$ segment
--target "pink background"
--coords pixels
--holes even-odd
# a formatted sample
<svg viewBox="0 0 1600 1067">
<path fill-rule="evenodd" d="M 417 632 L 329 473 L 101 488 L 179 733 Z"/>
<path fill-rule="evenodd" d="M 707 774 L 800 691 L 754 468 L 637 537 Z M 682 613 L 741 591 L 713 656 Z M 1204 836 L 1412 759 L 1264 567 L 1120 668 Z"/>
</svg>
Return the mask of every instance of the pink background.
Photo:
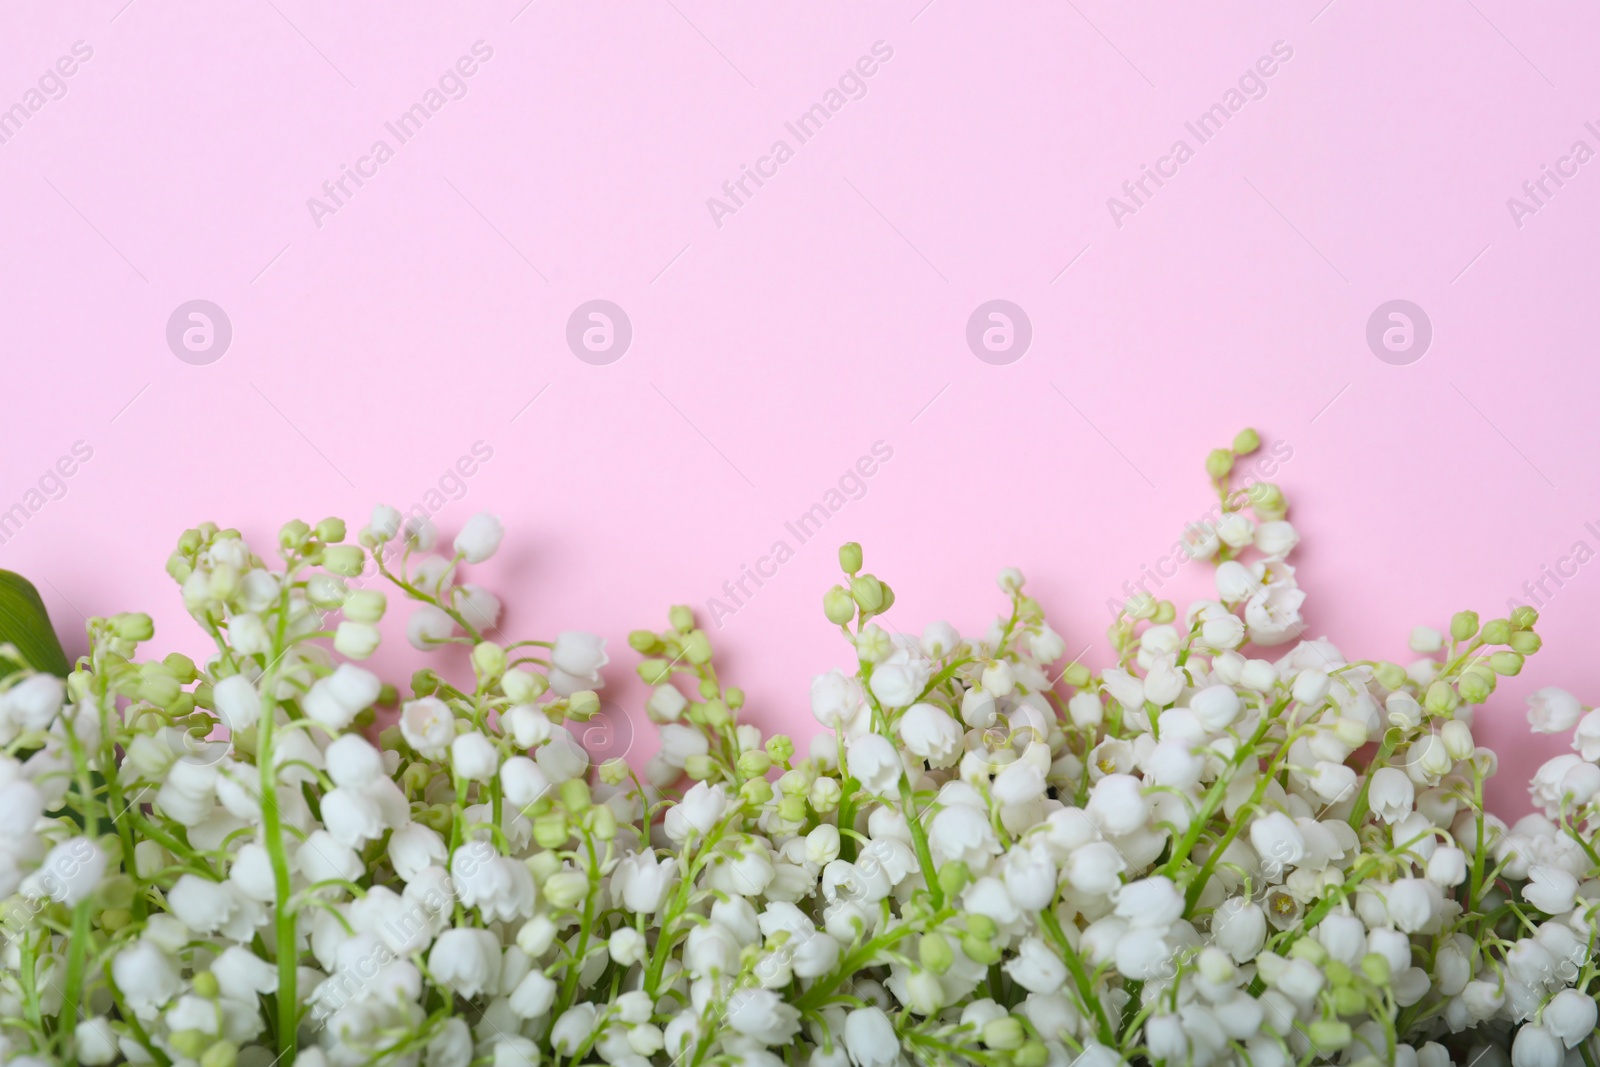
<svg viewBox="0 0 1600 1067">
<path fill-rule="evenodd" d="M 281 520 L 416 503 L 477 440 L 494 452 L 437 519 L 451 533 L 476 509 L 497 511 L 512 531 L 504 557 L 482 570 L 512 606 L 507 629 L 520 637 L 588 627 L 613 639 L 612 699 L 638 709 L 625 631 L 662 622 L 670 602 L 704 604 L 881 439 L 894 458 L 714 636 L 759 722 L 808 732 L 807 679 L 848 656 L 819 613 L 838 542 L 855 537 L 900 598 L 891 620 L 910 632 L 936 616 L 976 629 L 1000 606 L 994 572 L 1019 564 L 1074 649 L 1100 664 L 1107 602 L 1209 504 L 1199 461 L 1247 422 L 1294 450 L 1279 476 L 1310 546 L 1299 559 L 1311 625 L 1353 655 L 1403 656 L 1409 628 L 1471 605 L 1490 616 L 1580 540 L 1600 549 L 1593 415 L 1600 161 L 1589 163 L 1519 228 L 1505 202 L 1600 121 L 1599 15 L 1573 5 L 1486 0 L 984 5 L 962 0 L 725 4 L 697 0 L 350 3 L 115 1 L 10 5 L 0 17 L 0 109 L 18 102 L 78 40 L 94 54 L 0 149 L 6 417 L 0 421 L 0 509 L 12 506 L 79 440 L 94 454 L 0 549 L 0 565 L 34 577 L 75 654 L 83 615 L 144 608 L 158 617 L 158 646 L 201 652 L 161 564 L 180 530 L 205 518 L 242 527 L 264 546 Z M 1563 742 L 1527 736 L 1521 694 L 1550 682 L 1595 699 L 1600 566 L 1584 566 L 1547 603 L 1547 650 L 1480 715 L 1480 731 L 1522 775 Z M 338 212 L 314 223 L 306 202 L 377 139 L 480 39 L 494 55 Z M 1363 336 L 1373 308 L 1395 297 L 1420 303 L 1435 327 L 1432 348 L 1410 366 L 1380 362 Z M 1008 367 L 977 360 L 963 337 L 972 309 L 994 297 L 1015 301 L 1032 319 L 1032 348 Z M 569 314 L 591 298 L 615 300 L 632 319 L 632 347 L 607 367 L 580 362 L 563 339 Z M 164 339 L 173 308 L 196 297 L 217 302 L 233 322 L 232 346 L 209 366 L 180 362 Z M 1206 145 L 1184 129 L 1281 40 L 1294 54 Z M 894 53 L 808 144 L 784 130 L 880 40 Z M 1184 137 L 1195 157 L 1118 228 L 1105 202 Z M 795 154 L 719 228 L 705 203 L 782 137 Z M 1496 797 L 1508 812 L 1526 804 L 1510 772 Z M 1208 576 L 1193 566 L 1164 592 L 1194 593 Z M 400 682 L 407 657 L 390 647 L 379 659 Z"/>
</svg>

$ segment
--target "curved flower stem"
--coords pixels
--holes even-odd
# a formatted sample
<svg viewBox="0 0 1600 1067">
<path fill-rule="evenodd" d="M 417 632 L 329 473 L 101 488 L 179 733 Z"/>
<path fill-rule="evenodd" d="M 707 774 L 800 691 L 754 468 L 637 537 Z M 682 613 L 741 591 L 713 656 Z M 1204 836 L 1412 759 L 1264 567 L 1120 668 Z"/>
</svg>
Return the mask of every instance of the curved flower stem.
<svg viewBox="0 0 1600 1067">
<path fill-rule="evenodd" d="M 1110 1047 L 1116 1047 L 1116 1033 L 1111 1026 L 1100 998 L 1094 995 L 1092 984 L 1080 958 L 1069 942 L 1059 921 L 1052 908 L 1047 908 L 1040 911 L 1040 921 L 1052 940 L 1056 943 L 1079 990 L 1079 994 L 1085 1006 L 1092 1011 L 1098 1021 L 1102 1043 Z"/>
</svg>

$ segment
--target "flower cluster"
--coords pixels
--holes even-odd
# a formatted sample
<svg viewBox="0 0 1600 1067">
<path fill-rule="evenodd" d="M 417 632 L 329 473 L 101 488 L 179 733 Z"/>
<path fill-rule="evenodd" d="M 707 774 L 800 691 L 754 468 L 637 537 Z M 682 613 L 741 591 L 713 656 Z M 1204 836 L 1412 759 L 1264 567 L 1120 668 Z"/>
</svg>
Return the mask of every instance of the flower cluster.
<svg viewBox="0 0 1600 1067">
<path fill-rule="evenodd" d="M 1554 687 L 1530 699 L 1534 729 L 1574 734 L 1574 751 L 1543 766 L 1530 787 L 1540 813 L 1507 826 L 1483 807 L 1495 756 L 1473 740 L 1473 715 L 1540 645 L 1531 609 L 1485 622 L 1469 611 L 1411 635 L 1415 663 L 1346 658 L 1327 638 L 1306 638 L 1285 498 L 1269 483 L 1232 490 L 1233 462 L 1260 445 L 1251 430 L 1207 459 L 1221 518 L 1185 532 L 1190 557 L 1215 562 L 1216 596 L 1187 606 L 1135 595 L 1109 631 L 1113 664 L 1096 673 L 1074 660 L 1015 569 L 999 574 L 1007 610 L 980 634 L 937 622 L 909 637 L 886 622 L 896 595 L 848 543 L 822 611 L 848 644 L 854 666 L 815 677 L 809 706 L 826 730 L 803 747 L 748 722 L 744 693 L 720 678 L 708 635 L 678 606 L 665 629 L 629 635 L 662 744 L 638 773 L 620 758 L 593 765 L 580 734 L 599 709 L 605 642 L 584 632 L 515 642 L 500 636 L 498 598 L 464 578 L 501 545 L 499 521 L 475 516 L 444 552 L 431 525 L 380 506 L 351 544 L 341 520 L 285 525 L 271 566 L 234 531 L 207 525 L 185 532 L 167 566 L 215 655 L 142 657 L 154 629 L 144 614 L 91 619 L 88 652 L 64 681 L 9 657 L 0 689 L 0 1058 L 12 1064 L 325 1065 L 707 1067 L 1103 1067 L 1115 1064 L 1594 1065 L 1600 925 L 1600 715 Z M 391 595 L 411 605 L 404 632 L 418 651 L 460 650 L 411 676 L 406 695 L 358 664 L 376 649 Z"/>
</svg>

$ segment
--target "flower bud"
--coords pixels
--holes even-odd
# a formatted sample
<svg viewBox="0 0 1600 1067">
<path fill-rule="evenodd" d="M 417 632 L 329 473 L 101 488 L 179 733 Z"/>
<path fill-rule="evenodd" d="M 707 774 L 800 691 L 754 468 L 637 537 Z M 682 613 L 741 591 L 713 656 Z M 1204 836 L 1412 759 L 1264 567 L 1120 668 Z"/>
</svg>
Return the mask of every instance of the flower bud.
<svg viewBox="0 0 1600 1067">
<path fill-rule="evenodd" d="M 343 602 L 343 611 L 347 619 L 365 623 L 376 623 L 382 620 L 388 601 L 383 593 L 376 590 L 357 590 L 349 593 Z"/>
<path fill-rule="evenodd" d="M 1512 631 L 1509 620 L 1503 619 L 1494 619 L 1484 625 L 1481 632 L 1481 637 L 1484 643 L 1492 645 L 1503 645 L 1508 643 Z"/>
<path fill-rule="evenodd" d="M 1453 640 L 1457 642 L 1462 642 L 1470 639 L 1477 633 L 1479 625 L 1479 619 L 1476 612 L 1468 610 L 1455 613 L 1450 624 L 1450 633 Z"/>
<path fill-rule="evenodd" d="M 123 613 L 112 617 L 110 621 L 117 638 L 127 641 L 139 642 L 151 639 L 154 633 L 153 621 L 149 615 L 142 613 Z"/>
<path fill-rule="evenodd" d="M 771 767 L 771 759 L 764 750 L 751 750 L 741 753 L 737 761 L 739 772 L 744 778 L 754 778 L 764 776 Z"/>
<path fill-rule="evenodd" d="M 694 619 L 692 609 L 685 605 L 674 605 L 669 611 L 669 623 L 678 633 L 687 633 L 694 629 Z"/>
<path fill-rule="evenodd" d="M 1513 651 L 1500 651 L 1492 654 L 1489 661 L 1490 668 L 1497 674 L 1504 676 L 1514 676 L 1520 673 L 1524 662 L 1523 656 Z"/>
<path fill-rule="evenodd" d="M 850 593 L 855 602 L 864 612 L 871 613 L 879 611 L 884 605 L 884 587 L 876 577 L 869 574 L 851 578 Z"/>
<path fill-rule="evenodd" d="M 1004 1051 L 1020 1049 L 1026 1039 L 1026 1033 L 1020 1021 L 1011 1015 L 989 1021 L 982 1029 L 982 1040 L 988 1048 Z"/>
<path fill-rule="evenodd" d="M 860 570 L 863 564 L 863 555 L 861 545 L 855 542 L 848 542 L 840 546 L 838 553 L 838 560 L 841 568 L 846 574 L 854 575 Z"/>
<path fill-rule="evenodd" d="M 1399 689 L 1407 679 L 1406 671 L 1396 663 L 1381 661 L 1374 665 L 1374 674 L 1378 682 L 1386 689 L 1391 691 Z"/>
<path fill-rule="evenodd" d="M 849 591 L 836 584 L 825 593 L 823 606 L 825 615 L 832 624 L 839 625 L 846 625 L 854 618 L 856 611 L 856 604 Z"/>
<path fill-rule="evenodd" d="M 323 549 L 322 564 L 327 571 L 346 577 L 355 577 L 360 575 L 365 564 L 365 551 L 358 546 L 333 545 Z"/>
<path fill-rule="evenodd" d="M 921 938 L 919 945 L 919 959 L 923 967 L 939 975 L 945 974 L 954 962 L 954 953 L 949 941 L 943 934 L 934 931 L 926 934 Z"/>
<path fill-rule="evenodd" d="M 757 807 L 764 805 L 771 800 L 773 793 L 771 783 L 764 778 L 750 778 L 740 788 L 740 795 L 748 803 Z"/>
<path fill-rule="evenodd" d="M 530 704 L 548 690 L 548 680 L 542 675 L 515 667 L 506 671 L 500 678 L 501 689 L 514 704 Z"/>
<path fill-rule="evenodd" d="M 1517 630 L 1525 630 L 1530 629 L 1537 623 L 1539 616 L 1538 611 L 1531 607 L 1525 606 L 1519 606 L 1511 612 L 1509 620 L 1513 628 Z"/>
<path fill-rule="evenodd" d="M 1488 682 L 1479 674 L 1468 672 L 1463 675 L 1457 685 L 1457 689 L 1461 700 L 1469 704 L 1483 704 L 1491 694 L 1492 690 Z"/>
<path fill-rule="evenodd" d="M 1234 439 L 1232 449 L 1238 455 L 1247 455 L 1255 452 L 1260 446 L 1260 439 L 1258 433 L 1252 428 L 1247 427 L 1239 432 Z"/>
<path fill-rule="evenodd" d="M 1234 460 L 1233 454 L 1228 449 L 1214 449 L 1208 455 L 1205 462 L 1206 473 L 1214 480 L 1220 480 L 1228 476 L 1232 469 Z"/>
<path fill-rule="evenodd" d="M 298 552 L 306 544 L 311 532 L 310 527 L 303 521 L 296 519 L 286 523 L 279 530 L 279 541 L 280 547 L 289 552 Z"/>
<path fill-rule="evenodd" d="M 1513 651 L 1522 655 L 1531 655 L 1539 651 L 1542 646 L 1542 640 L 1537 633 L 1531 630 L 1517 630 L 1512 633 L 1509 644 Z"/>
<path fill-rule="evenodd" d="M 597 694 L 589 690 L 582 690 L 567 697 L 567 717 L 580 722 L 587 721 L 600 711 L 601 703 Z"/>
<path fill-rule="evenodd" d="M 1424 699 L 1424 705 L 1428 711 L 1436 715 L 1444 715 L 1450 713 L 1459 704 L 1460 700 L 1455 691 L 1447 682 L 1440 680 L 1432 683 L 1427 690 Z"/>
<path fill-rule="evenodd" d="M 1046 1067 L 1050 1060 L 1050 1048 L 1042 1041 L 1036 1038 L 1028 1040 L 1012 1054 L 1012 1062 L 1015 1067 Z"/>
<path fill-rule="evenodd" d="M 507 658 L 505 650 L 498 644 L 488 641 L 484 641 L 477 644 L 472 651 L 471 660 L 475 671 L 480 678 L 491 681 L 499 677 L 506 670 Z"/>
<path fill-rule="evenodd" d="M 1343 1049 L 1349 1045 L 1353 1036 L 1351 1028 L 1348 1024 L 1338 1020 L 1325 1020 L 1314 1021 L 1307 1029 L 1307 1034 L 1314 1048 L 1320 1052 L 1329 1052 Z"/>
</svg>

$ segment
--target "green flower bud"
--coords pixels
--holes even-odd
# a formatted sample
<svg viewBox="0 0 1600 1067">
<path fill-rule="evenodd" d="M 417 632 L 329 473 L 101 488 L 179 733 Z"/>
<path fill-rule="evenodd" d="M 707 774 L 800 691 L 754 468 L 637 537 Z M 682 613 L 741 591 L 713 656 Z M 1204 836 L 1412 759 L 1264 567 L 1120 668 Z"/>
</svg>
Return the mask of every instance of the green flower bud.
<svg viewBox="0 0 1600 1067">
<path fill-rule="evenodd" d="M 646 630 L 634 630 L 629 633 L 627 639 L 628 643 L 633 650 L 641 654 L 648 655 L 659 651 L 661 644 L 660 638 L 653 632 Z"/>
<path fill-rule="evenodd" d="M 154 634 L 153 621 L 149 615 L 142 613 L 122 613 L 112 617 L 110 621 L 113 630 L 118 638 L 127 641 L 138 642 L 149 640 Z"/>
<path fill-rule="evenodd" d="M 580 778 L 573 778 L 562 782 L 558 788 L 558 795 L 562 805 L 570 814 L 577 814 L 587 810 L 591 803 L 591 795 L 587 782 Z"/>
<path fill-rule="evenodd" d="M 304 547 L 311 532 L 311 528 L 304 522 L 297 519 L 284 524 L 279 530 L 279 544 L 282 549 L 288 552 L 296 552 Z"/>
<path fill-rule="evenodd" d="M 182 688 L 164 664 L 147 663 L 139 667 L 138 696 L 154 706 L 165 708 L 178 699 Z"/>
<path fill-rule="evenodd" d="M 982 1038 L 985 1045 L 992 1049 L 1004 1051 L 1020 1049 L 1026 1039 L 1026 1032 L 1019 1019 L 1010 1015 L 992 1020 L 983 1027 Z"/>
<path fill-rule="evenodd" d="M 209 593 L 213 598 L 224 601 L 231 599 L 240 589 L 240 576 L 235 568 L 225 565 L 219 565 L 212 570 L 209 580 Z"/>
<path fill-rule="evenodd" d="M 1036 1038 L 1030 1038 L 1012 1054 L 1012 1064 L 1016 1067 L 1046 1067 L 1049 1061 L 1049 1048 L 1044 1042 Z"/>
<path fill-rule="evenodd" d="M 741 753 L 737 761 L 740 774 L 746 778 L 752 778 L 764 776 L 772 765 L 771 759 L 765 751 L 759 750 L 752 750 Z"/>
<path fill-rule="evenodd" d="M 584 899 L 588 892 L 587 876 L 581 871 L 559 871 L 546 879 L 542 887 L 543 897 L 558 908 L 573 908 Z"/>
<path fill-rule="evenodd" d="M 1389 983 L 1391 976 L 1391 968 L 1386 957 L 1377 953 L 1369 953 L 1360 960 L 1360 968 L 1364 976 L 1375 985 L 1385 986 Z"/>
<path fill-rule="evenodd" d="M 501 689 L 514 704 L 529 704 L 536 700 L 548 690 L 548 680 L 542 675 L 519 668 L 515 668 L 506 671 L 500 678 Z"/>
<path fill-rule="evenodd" d="M 1469 610 L 1457 612 L 1451 619 L 1450 628 L 1450 633 L 1453 640 L 1459 642 L 1470 640 L 1477 632 L 1479 627 L 1479 618 L 1477 613 Z"/>
<path fill-rule="evenodd" d="M 1407 677 L 1405 669 L 1391 662 L 1383 661 L 1377 663 L 1374 667 L 1374 676 L 1385 689 L 1392 691 L 1396 690 L 1405 684 Z"/>
<path fill-rule="evenodd" d="M 1152 622 L 1159 625 L 1165 625 L 1171 623 L 1176 617 L 1176 606 L 1169 600 L 1161 600 L 1157 602 L 1155 613 L 1152 617 Z"/>
<path fill-rule="evenodd" d="M 588 817 L 591 833 L 598 839 L 604 841 L 610 841 L 615 838 L 618 826 L 615 812 L 609 807 L 602 804 L 589 809 Z"/>
<path fill-rule="evenodd" d="M 1436 715 L 1446 715 L 1453 711 L 1459 704 L 1459 699 L 1454 689 L 1446 682 L 1442 680 L 1437 680 L 1430 684 L 1425 694 L 1423 703 L 1426 710 Z"/>
<path fill-rule="evenodd" d="M 708 638 L 703 630 L 693 630 L 685 636 L 682 644 L 684 658 L 696 666 L 703 665 L 712 659 L 712 647 Z"/>
<path fill-rule="evenodd" d="M 827 814 L 837 809 L 842 798 L 842 788 L 834 778 L 823 777 L 816 780 L 809 788 L 808 799 L 813 810 L 820 814 Z"/>
<path fill-rule="evenodd" d="M 680 633 L 687 633 L 694 629 L 694 616 L 691 608 L 685 605 L 674 605 L 669 611 L 669 624 Z"/>
<path fill-rule="evenodd" d="M 993 919 L 980 913 L 971 913 L 966 916 L 966 928 L 975 936 L 985 941 L 990 941 L 998 934 L 997 926 Z"/>
<path fill-rule="evenodd" d="M 856 611 L 856 604 L 849 591 L 836 584 L 825 593 L 823 606 L 825 615 L 830 622 L 836 625 L 846 625 L 854 618 Z"/>
<path fill-rule="evenodd" d="M 317 524 L 314 531 L 317 539 L 326 544 L 336 544 L 343 541 L 346 536 L 346 525 L 343 519 L 335 517 L 330 517 L 322 520 Z"/>
<path fill-rule="evenodd" d="M 437 691 L 439 684 L 439 679 L 430 669 L 424 668 L 414 672 L 411 679 L 411 687 L 417 698 L 431 695 Z"/>
<path fill-rule="evenodd" d="M 1508 643 L 1512 632 L 1510 623 L 1508 619 L 1495 619 L 1483 625 L 1481 635 L 1482 639 L 1486 644 L 1495 645 L 1503 645 Z"/>
<path fill-rule="evenodd" d="M 866 613 L 875 613 L 884 607 L 885 596 L 883 584 L 875 577 L 869 574 L 851 578 L 850 593 L 856 604 Z"/>
<path fill-rule="evenodd" d="M 506 671 L 507 660 L 506 651 L 498 644 L 487 640 L 477 644 L 472 651 L 471 660 L 476 674 L 482 679 L 494 680 Z"/>
<path fill-rule="evenodd" d="M 1346 1048 L 1351 1042 L 1353 1037 L 1351 1026 L 1339 1020 L 1318 1020 L 1307 1027 L 1307 1034 L 1313 1046 L 1319 1051 L 1334 1051 Z"/>
<path fill-rule="evenodd" d="M 1333 1007 L 1335 1012 L 1340 1015 L 1356 1015 L 1364 1012 L 1366 1005 L 1366 997 L 1355 985 L 1345 985 L 1333 989 Z"/>
<path fill-rule="evenodd" d="M 740 789 L 740 794 L 746 802 L 755 807 L 763 806 L 772 799 L 773 791 L 771 784 L 764 778 L 751 778 L 743 783 Z"/>
<path fill-rule="evenodd" d="M 238 1047 L 228 1040 L 221 1040 L 214 1043 L 205 1051 L 200 1060 L 200 1067 L 236 1067 L 238 1060 Z"/>
<path fill-rule="evenodd" d="M 919 941 L 919 959 L 923 967 L 939 975 L 945 974 L 954 963 L 954 951 L 948 939 L 941 933 L 935 931 L 925 934 Z"/>
<path fill-rule="evenodd" d="M 345 599 L 343 606 L 345 617 L 354 621 L 376 624 L 383 618 L 387 604 L 386 596 L 381 591 L 364 589 L 350 592 Z"/>
<path fill-rule="evenodd" d="M 1479 674 L 1468 672 L 1458 681 L 1456 689 L 1462 702 L 1469 704 L 1476 705 L 1485 703 L 1492 694 L 1494 687 L 1492 683 Z"/>
<path fill-rule="evenodd" d="M 108 933 L 113 934 L 127 926 L 132 920 L 131 911 L 126 908 L 108 908 L 101 912 L 99 921 L 102 928 Z"/>
<path fill-rule="evenodd" d="M 764 747 L 772 762 L 781 764 L 787 762 L 794 756 L 795 748 L 793 740 L 785 735 L 775 735 L 768 738 Z"/>
<path fill-rule="evenodd" d="M 636 672 L 644 683 L 648 685 L 657 685 L 669 681 L 671 677 L 671 666 L 668 660 L 651 658 L 643 660 L 636 666 Z"/>
<path fill-rule="evenodd" d="M 360 575 L 365 564 L 365 551 L 358 546 L 334 545 L 323 550 L 322 564 L 325 569 L 335 574 L 345 577 L 355 577 Z"/>
<path fill-rule="evenodd" d="M 616 786 L 620 785 L 628 779 L 628 767 L 625 761 L 619 757 L 614 757 L 604 761 L 598 768 L 598 774 L 600 781 L 607 785 Z"/>
<path fill-rule="evenodd" d="M 725 691 L 724 698 L 727 705 L 731 710 L 736 711 L 744 705 L 746 698 L 745 692 L 740 687 L 728 687 Z"/>
<path fill-rule="evenodd" d="M 966 863 L 958 860 L 946 864 L 938 870 L 937 875 L 941 888 L 947 898 L 957 897 L 971 883 L 971 871 Z"/>
<path fill-rule="evenodd" d="M 1294 942 L 1287 954 L 1289 958 L 1302 959 L 1320 966 L 1328 957 L 1327 951 L 1320 943 L 1311 938 L 1303 938 Z"/>
<path fill-rule="evenodd" d="M 1256 431 L 1252 428 L 1247 427 L 1238 433 L 1234 439 L 1232 449 L 1238 455 L 1249 455 L 1260 448 L 1260 439 Z"/>
<path fill-rule="evenodd" d="M 192 528 L 184 531 L 177 543 L 177 551 L 186 554 L 192 554 L 201 546 L 203 539 L 199 530 Z"/>
<path fill-rule="evenodd" d="M 1280 518 L 1287 512 L 1287 505 L 1282 491 L 1276 484 L 1262 481 L 1254 483 L 1246 490 L 1245 494 L 1252 508 L 1262 518 L 1269 521 Z"/>
<path fill-rule="evenodd" d="M 193 565 L 180 554 L 176 552 L 169 556 L 165 566 L 166 572 L 176 581 L 180 584 L 186 582 L 193 572 Z"/>
<path fill-rule="evenodd" d="M 1510 648 L 1515 652 L 1525 656 L 1534 654 L 1542 648 L 1542 640 L 1538 634 L 1531 630 L 1526 629 L 1514 631 L 1509 642 Z"/>
<path fill-rule="evenodd" d="M 1062 674 L 1061 678 L 1067 684 L 1076 688 L 1082 688 L 1090 683 L 1092 675 L 1089 669 L 1083 664 L 1076 661 L 1068 665 Z"/>
<path fill-rule="evenodd" d="M 220 994 L 220 985 L 215 975 L 209 969 L 195 973 L 193 980 L 194 993 L 205 999 L 216 999 Z"/>
<path fill-rule="evenodd" d="M 198 1060 L 208 1047 L 212 1040 L 210 1036 L 204 1032 L 196 1029 L 189 1029 L 175 1032 L 169 1035 L 169 1041 L 174 1049 L 181 1055 L 190 1059 Z"/>
<path fill-rule="evenodd" d="M 709 756 L 704 754 L 694 754 L 687 758 L 685 764 L 685 774 L 694 781 L 704 781 L 710 779 L 717 769 Z"/>
<path fill-rule="evenodd" d="M 719 699 L 706 700 L 702 707 L 702 716 L 707 726 L 719 730 L 733 724 L 733 719 L 725 703 Z"/>
<path fill-rule="evenodd" d="M 1228 476 L 1232 469 L 1234 461 L 1234 455 L 1227 449 L 1215 449 L 1208 454 L 1205 464 L 1207 474 L 1214 480 L 1220 480 Z"/>
<path fill-rule="evenodd" d="M 787 821 L 796 823 L 803 822 L 806 817 L 807 806 L 806 799 L 801 796 L 785 796 L 778 802 L 778 812 L 780 817 Z"/>
<path fill-rule="evenodd" d="M 1511 612 L 1509 621 L 1515 630 L 1529 630 L 1537 623 L 1539 616 L 1538 611 L 1531 607 L 1525 606 L 1519 606 Z"/>
<path fill-rule="evenodd" d="M 533 835 L 536 842 L 544 849 L 556 849 L 565 844 L 571 835 L 565 813 L 560 811 L 553 811 L 533 818 Z"/>
<path fill-rule="evenodd" d="M 1515 676 L 1519 674 L 1524 664 L 1524 657 L 1515 651 L 1501 651 L 1491 654 L 1489 661 L 1490 667 L 1496 674 L 1504 676 Z"/>
<path fill-rule="evenodd" d="M 582 722 L 587 721 L 600 711 L 601 703 L 597 694 L 589 690 L 582 690 L 573 694 L 566 699 L 567 710 L 566 714 L 567 718 Z"/>
<path fill-rule="evenodd" d="M 861 568 L 863 564 L 862 548 L 858 542 L 848 542 L 840 547 L 838 554 L 839 565 L 844 572 L 854 576 Z"/>
<path fill-rule="evenodd" d="M 967 934 L 960 939 L 963 953 L 974 962 L 986 967 L 998 963 L 1002 957 L 1001 951 L 989 941 Z"/>
</svg>

